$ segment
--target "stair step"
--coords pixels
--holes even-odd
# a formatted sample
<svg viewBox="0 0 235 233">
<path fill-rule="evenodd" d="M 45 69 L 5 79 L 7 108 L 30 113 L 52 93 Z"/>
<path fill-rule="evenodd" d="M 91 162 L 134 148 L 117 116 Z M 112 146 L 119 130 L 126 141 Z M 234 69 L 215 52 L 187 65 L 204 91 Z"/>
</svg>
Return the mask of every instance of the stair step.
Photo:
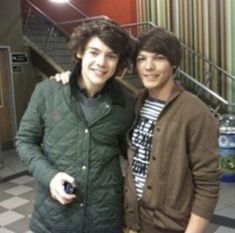
<svg viewBox="0 0 235 233">
<path fill-rule="evenodd" d="M 45 53 L 49 54 L 47 55 L 56 56 L 70 56 L 71 58 L 71 52 L 67 49 L 62 49 L 64 48 L 60 49 L 61 48 L 52 49 L 51 47 L 47 47 L 49 48 L 46 48 Z"/>
<path fill-rule="evenodd" d="M 26 34 L 29 39 L 35 42 L 44 42 L 48 40 L 48 35 L 41 35 L 39 32 L 39 35 L 36 35 Z M 60 37 L 52 36 L 50 39 L 50 43 L 66 43 L 67 45 L 67 38 L 59 36 Z"/>
</svg>

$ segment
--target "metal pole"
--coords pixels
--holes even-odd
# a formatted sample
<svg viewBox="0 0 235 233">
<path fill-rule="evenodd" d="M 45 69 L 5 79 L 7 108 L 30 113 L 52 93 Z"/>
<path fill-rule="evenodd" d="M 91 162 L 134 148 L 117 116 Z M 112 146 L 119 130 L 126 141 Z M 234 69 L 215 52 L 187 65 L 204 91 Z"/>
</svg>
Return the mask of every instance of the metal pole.
<svg viewBox="0 0 235 233">
<path fill-rule="evenodd" d="M 71 3 L 70 2 L 66 3 L 80 14 L 85 17 L 88 17 L 88 15 L 87 15 L 81 11 L 75 6 Z"/>
</svg>

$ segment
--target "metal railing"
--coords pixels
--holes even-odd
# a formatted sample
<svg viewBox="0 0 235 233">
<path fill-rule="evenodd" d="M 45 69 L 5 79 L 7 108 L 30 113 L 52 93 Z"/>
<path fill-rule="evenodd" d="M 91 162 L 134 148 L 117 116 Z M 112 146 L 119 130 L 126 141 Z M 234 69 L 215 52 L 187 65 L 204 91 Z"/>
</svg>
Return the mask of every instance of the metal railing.
<svg viewBox="0 0 235 233">
<path fill-rule="evenodd" d="M 110 19 L 110 18 L 104 15 L 99 15 L 101 16 L 97 16 L 86 18 L 80 19 L 70 20 L 62 21 L 55 24 L 60 25 L 76 24 L 75 23 L 78 25 L 86 23 L 90 21 L 93 21 L 99 19 Z"/>
<path fill-rule="evenodd" d="M 228 88 L 230 83 L 235 81 L 235 77 L 227 72 L 227 71 L 218 66 L 195 51 L 182 43 L 183 53 L 182 65 L 178 70 L 176 78 L 180 80 L 184 85 L 196 94 L 201 97 L 203 95 L 206 100 L 208 105 L 212 104 L 214 113 L 217 114 L 222 111 L 222 112 L 229 111 L 234 112 L 235 103 L 228 100 Z M 81 19 L 61 21 L 62 22 L 56 22 L 49 17 L 37 7 L 32 3 L 28 0 L 25 1 L 30 5 L 30 9 L 26 18 L 24 26 L 25 31 L 29 22 L 34 13 L 35 12 L 46 19 L 50 24 L 48 31 L 48 36 L 45 41 L 44 50 L 46 49 L 53 36 L 55 28 L 61 32 L 68 37 L 68 33 L 64 30 L 62 26 L 66 25 L 78 25 L 84 23 L 88 21 L 95 20 L 102 18 L 108 19 L 110 18 L 104 15 L 93 17 L 86 17 Z M 146 30 L 152 27 L 158 27 L 152 22 L 142 22 L 138 23 L 133 23 L 121 25 L 134 37 L 136 37 L 141 33 Z"/>
<path fill-rule="evenodd" d="M 182 82 L 185 86 L 196 94 L 203 99 L 209 105 L 211 104 L 212 111 L 216 115 L 220 115 L 219 111 L 220 112 L 235 112 L 235 102 L 229 101 L 228 98 L 228 89 L 230 88 L 229 84 L 234 83 L 235 86 L 235 77 L 226 71 L 198 53 L 181 42 L 182 48 L 182 63 L 180 68 L 177 73 L 176 78 Z M 152 22 L 143 22 L 141 23 L 135 23 L 123 25 L 133 37 L 137 36 L 145 30 L 154 27 L 158 27 Z"/>
<path fill-rule="evenodd" d="M 46 14 L 34 4 L 31 1 L 27 0 L 25 2 L 27 3 L 29 7 L 27 13 L 26 18 L 24 22 L 23 29 L 25 33 L 28 29 L 28 25 L 29 25 L 31 20 L 36 17 L 41 17 L 45 19 L 45 21 L 49 22 L 47 30 L 48 32 L 47 36 L 45 39 L 43 48 L 41 48 L 44 53 L 46 49 L 52 38 L 57 36 L 55 32 L 56 30 L 61 32 L 65 36 L 68 38 L 70 33 L 69 33 L 61 26 L 66 25 L 75 25 L 73 24 L 79 25 L 87 22 L 104 18 L 105 19 L 109 19 L 107 16 L 103 15 L 93 17 L 89 17 L 83 13 L 80 15 L 84 16 L 87 16 L 85 18 L 70 20 L 58 22 L 56 22 Z M 81 13 L 80 9 L 79 12 Z"/>
</svg>

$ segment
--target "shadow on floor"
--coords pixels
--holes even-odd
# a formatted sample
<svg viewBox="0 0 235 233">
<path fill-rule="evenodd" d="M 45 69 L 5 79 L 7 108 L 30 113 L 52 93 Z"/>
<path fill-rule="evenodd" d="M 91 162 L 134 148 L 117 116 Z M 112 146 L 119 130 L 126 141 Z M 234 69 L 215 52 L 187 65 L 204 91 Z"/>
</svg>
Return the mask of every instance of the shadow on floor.
<svg viewBox="0 0 235 233">
<path fill-rule="evenodd" d="M 7 180 L 13 179 L 14 177 L 18 177 L 24 174 L 28 174 L 27 169 L 26 167 L 20 159 L 17 153 L 14 149 L 10 149 L 1 152 L 2 165 L 0 168 L 0 182 L 3 182 Z"/>
</svg>

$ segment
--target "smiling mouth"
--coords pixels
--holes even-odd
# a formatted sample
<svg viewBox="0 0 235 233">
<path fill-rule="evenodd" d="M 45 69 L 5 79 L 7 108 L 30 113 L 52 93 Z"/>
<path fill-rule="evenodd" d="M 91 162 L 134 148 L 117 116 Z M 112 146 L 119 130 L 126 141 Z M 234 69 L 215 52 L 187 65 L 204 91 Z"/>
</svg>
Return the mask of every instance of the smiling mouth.
<svg viewBox="0 0 235 233">
<path fill-rule="evenodd" d="M 153 80 L 157 78 L 159 75 L 153 74 L 145 74 L 147 75 L 143 75 L 143 77 L 149 80 Z"/>
<path fill-rule="evenodd" d="M 107 71 L 95 69 L 92 69 L 92 70 L 96 75 L 101 76 L 105 75 L 107 72 Z"/>
</svg>

